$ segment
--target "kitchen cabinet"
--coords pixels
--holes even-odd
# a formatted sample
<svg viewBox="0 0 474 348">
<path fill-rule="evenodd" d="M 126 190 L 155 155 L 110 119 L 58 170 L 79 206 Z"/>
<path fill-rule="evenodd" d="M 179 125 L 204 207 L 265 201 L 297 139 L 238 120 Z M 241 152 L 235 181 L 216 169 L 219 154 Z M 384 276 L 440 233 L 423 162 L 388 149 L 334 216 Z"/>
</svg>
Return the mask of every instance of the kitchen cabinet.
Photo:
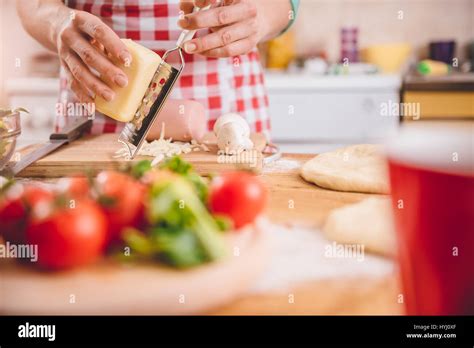
<svg viewBox="0 0 474 348">
<path fill-rule="evenodd" d="M 270 111 L 272 122 L 272 139 L 277 143 L 281 143 L 283 148 L 288 145 L 295 145 L 305 143 L 307 147 L 314 144 L 369 142 L 380 141 L 391 131 L 397 128 L 400 119 L 395 116 L 382 116 L 380 108 L 390 103 L 398 103 L 401 78 L 396 75 L 325 76 L 310 76 L 299 74 L 268 73 L 266 77 L 270 106 Z"/>
<path fill-rule="evenodd" d="M 419 106 L 421 119 L 474 119 L 474 73 L 453 73 L 446 76 L 426 76 L 410 75 L 406 76 L 403 82 L 402 94 L 403 102 L 409 104 L 418 104 Z M 410 116 L 402 119 L 405 120 L 411 120 Z"/>
</svg>

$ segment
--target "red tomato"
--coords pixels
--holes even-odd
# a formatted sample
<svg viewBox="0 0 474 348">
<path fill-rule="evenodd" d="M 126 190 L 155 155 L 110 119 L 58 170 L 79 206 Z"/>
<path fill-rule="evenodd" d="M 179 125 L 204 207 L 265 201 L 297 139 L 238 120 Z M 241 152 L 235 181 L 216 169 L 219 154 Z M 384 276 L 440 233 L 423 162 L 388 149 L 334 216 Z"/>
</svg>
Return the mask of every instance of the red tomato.
<svg viewBox="0 0 474 348">
<path fill-rule="evenodd" d="M 54 200 L 54 194 L 51 192 L 36 186 L 29 185 L 25 186 L 16 184 L 9 189 L 3 197 L 0 197 L 0 234 L 3 235 L 4 239 L 12 243 L 23 243 L 25 239 L 24 234 L 28 223 L 30 210 L 42 203 L 48 204 Z"/>
<path fill-rule="evenodd" d="M 212 181 L 211 186 L 209 202 L 210 208 L 213 213 L 225 215 L 232 219 L 236 228 L 239 228 L 254 221 L 257 216 L 264 210 L 266 203 L 266 189 L 263 184 L 258 178 L 251 174 L 246 172 L 229 172 L 217 177 Z"/>
<path fill-rule="evenodd" d="M 95 202 L 89 200 L 77 201 L 75 208 L 64 207 L 57 209 L 51 211 L 47 216 L 33 219 L 26 232 L 26 239 L 29 244 L 38 245 L 38 265 L 44 268 L 53 270 L 66 269 L 87 264 L 95 260 L 102 254 L 105 244 L 107 229 L 107 223 L 104 215 L 100 208 Z"/>
<path fill-rule="evenodd" d="M 69 194 L 72 197 L 88 197 L 90 194 L 90 186 L 89 179 L 84 176 L 72 176 L 74 177 L 62 178 L 58 183 L 58 187 L 60 192 Z"/>
<path fill-rule="evenodd" d="M 112 243 L 120 242 L 122 230 L 126 227 L 140 227 L 143 222 L 144 216 L 144 206 L 146 186 L 127 175 L 122 173 L 110 171 L 100 172 L 96 180 L 101 197 L 99 199 L 108 221 L 108 243 Z"/>
</svg>

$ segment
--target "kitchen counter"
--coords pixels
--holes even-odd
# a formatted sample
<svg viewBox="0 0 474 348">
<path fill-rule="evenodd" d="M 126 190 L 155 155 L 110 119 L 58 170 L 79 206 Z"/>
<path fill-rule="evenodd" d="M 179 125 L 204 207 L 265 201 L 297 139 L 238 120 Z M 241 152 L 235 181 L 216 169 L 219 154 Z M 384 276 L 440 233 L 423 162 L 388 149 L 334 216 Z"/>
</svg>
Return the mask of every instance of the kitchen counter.
<svg viewBox="0 0 474 348">
<path fill-rule="evenodd" d="M 474 91 L 474 73 L 454 73 L 444 76 L 422 76 L 415 74 L 411 74 L 406 76 L 403 81 L 403 89 L 413 91 L 470 91 L 470 92 Z"/>
<path fill-rule="evenodd" d="M 316 153 L 308 145 L 318 148 L 318 144 L 327 143 L 347 144 L 360 143 L 376 143 L 382 141 L 389 134 L 398 127 L 399 117 L 381 116 L 381 109 L 387 105 L 398 104 L 401 84 L 401 76 L 380 74 L 366 75 L 314 75 L 302 73 L 284 73 L 268 72 L 265 76 L 269 99 L 269 110 L 271 117 L 272 139 L 283 146 L 285 150 L 295 149 L 299 153 L 303 152 Z M 301 145 L 304 141 L 305 147 Z"/>
<path fill-rule="evenodd" d="M 401 88 L 402 80 L 401 75 L 393 74 L 335 75 L 320 75 L 304 73 L 285 73 L 268 71 L 265 75 L 266 86 L 269 91 L 292 90 L 296 92 L 304 90 L 333 91 L 342 91 L 359 92 L 360 90 L 381 92 L 386 91 L 390 91 Z"/>
<path fill-rule="evenodd" d="M 419 115 L 414 119 L 435 119 L 439 120 L 448 119 L 456 119 L 463 120 L 474 119 L 474 73 L 459 73 L 455 72 L 445 76 L 421 76 L 414 74 L 407 75 L 404 79 L 401 96 L 402 96 L 402 103 L 409 105 L 417 105 L 419 110 Z M 409 117 L 402 117 L 403 121 L 413 119 L 412 115 L 406 115 Z"/>
</svg>

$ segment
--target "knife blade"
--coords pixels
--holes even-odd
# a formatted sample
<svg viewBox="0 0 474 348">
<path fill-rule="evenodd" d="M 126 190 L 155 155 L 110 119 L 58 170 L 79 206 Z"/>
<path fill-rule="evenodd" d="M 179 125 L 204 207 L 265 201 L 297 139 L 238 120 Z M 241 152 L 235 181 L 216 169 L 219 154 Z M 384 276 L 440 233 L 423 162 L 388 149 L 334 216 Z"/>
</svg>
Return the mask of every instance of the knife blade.
<svg viewBox="0 0 474 348">
<path fill-rule="evenodd" d="M 65 144 L 72 142 L 82 136 L 82 134 L 90 128 L 92 124 L 92 119 L 85 117 L 66 117 L 66 124 L 59 132 L 53 133 L 49 136 L 49 141 L 25 156 L 24 158 L 17 162 L 10 162 L 0 173 L 0 175 L 9 178 L 13 177 L 18 174 L 27 167 L 33 163 L 54 151 Z"/>
</svg>

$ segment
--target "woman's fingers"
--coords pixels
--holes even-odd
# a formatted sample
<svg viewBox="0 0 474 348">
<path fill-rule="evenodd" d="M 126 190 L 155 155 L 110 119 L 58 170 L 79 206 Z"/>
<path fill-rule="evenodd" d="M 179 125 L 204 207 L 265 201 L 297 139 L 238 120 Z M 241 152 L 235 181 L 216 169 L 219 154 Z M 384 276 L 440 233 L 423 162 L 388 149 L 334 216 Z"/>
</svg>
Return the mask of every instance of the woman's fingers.
<svg viewBox="0 0 474 348">
<path fill-rule="evenodd" d="M 207 6 L 211 4 L 214 4 L 218 2 L 218 0 L 194 0 L 194 5 L 197 7 L 202 8 Z"/>
<path fill-rule="evenodd" d="M 245 54 L 251 51 L 255 47 L 257 40 L 255 35 L 245 39 L 233 42 L 231 44 L 221 47 L 202 52 L 200 54 L 207 57 L 216 58 L 231 57 Z"/>
<path fill-rule="evenodd" d="M 199 38 L 197 38 L 185 43 L 184 48 L 187 53 L 199 53 L 211 50 L 217 48 L 227 46 L 236 41 L 238 41 L 246 38 L 252 36 L 257 33 L 258 27 L 254 19 L 250 19 L 233 25 L 224 27 L 217 31 Z"/>
<path fill-rule="evenodd" d="M 223 6 L 195 13 L 188 14 L 181 19 L 178 23 L 184 29 L 192 30 L 215 27 L 227 25 L 251 18 L 256 16 L 257 12 L 256 5 L 252 2 L 240 2 L 227 6 Z"/>
<path fill-rule="evenodd" d="M 71 34 L 69 45 L 72 50 L 76 52 L 76 53 L 88 67 L 95 69 L 106 82 L 111 85 L 113 83 L 120 87 L 125 87 L 128 83 L 128 79 L 125 73 L 99 52 L 99 50 L 92 45 L 83 37 L 79 33 Z"/>
<path fill-rule="evenodd" d="M 83 103 L 94 103 L 94 102 L 93 98 L 89 95 L 89 93 L 76 79 L 72 79 L 72 81 L 70 85 L 71 90 L 73 91 L 79 101 Z"/>
<path fill-rule="evenodd" d="M 215 6 L 219 6 L 221 3 L 223 4 L 230 1 L 231 2 L 235 0 L 204 0 L 200 1 L 192 0 L 180 0 L 179 9 L 180 7 L 180 15 L 179 19 L 183 19 L 184 16 L 188 14 L 192 13 L 195 7 L 203 8 L 209 5 Z"/>
<path fill-rule="evenodd" d="M 115 85 L 125 87 L 128 83 L 127 75 L 113 63 L 117 61 L 124 63 L 127 67 L 131 63 L 132 57 L 126 46 L 113 30 L 103 23 L 100 19 L 89 13 L 82 11 L 74 11 L 68 22 L 62 27 L 57 36 L 58 44 L 58 52 L 61 59 L 70 75 L 68 79 L 73 90 L 80 100 L 86 102 L 93 102 L 93 95 L 98 95 L 108 101 L 114 100 L 115 94 L 111 87 Z"/>
<path fill-rule="evenodd" d="M 95 47 L 95 48 L 99 50 L 99 52 L 104 53 L 102 54 L 106 55 L 106 52 L 105 47 L 101 43 L 94 39 L 93 38 L 90 42 L 91 45 Z"/>
<path fill-rule="evenodd" d="M 180 5 L 179 3 L 180 12 L 181 10 L 184 15 L 191 13 L 193 13 L 192 12 L 194 8 L 194 1 L 192 0 L 180 0 Z"/>
<path fill-rule="evenodd" d="M 205 56 L 217 58 L 234 56 L 247 53 L 252 50 L 259 41 L 259 37 L 261 24 L 257 20 L 257 4 L 252 0 L 193 0 L 196 6 L 202 7 L 219 3 L 225 6 L 212 7 L 208 10 L 194 13 L 189 13 L 190 9 L 189 3 L 183 1 L 181 8 L 185 14 L 180 20 L 179 25 L 184 29 L 192 30 L 205 29 L 210 29 L 210 34 L 187 42 L 184 47 L 187 53 L 198 53 Z"/>
<path fill-rule="evenodd" d="M 193 12 L 194 7 L 204 8 L 205 7 L 209 5 L 216 6 L 221 4 L 219 3 L 231 3 L 235 1 L 233 0 L 180 0 L 180 3 L 179 7 L 181 11 L 185 14 L 188 14 Z"/>
<path fill-rule="evenodd" d="M 130 65 L 132 58 L 125 45 L 114 31 L 99 19 L 95 16 L 85 12 L 78 12 L 74 21 L 79 29 L 102 44 L 108 52 L 127 66 Z"/>
<path fill-rule="evenodd" d="M 62 65 L 67 78 L 68 84 L 68 88 L 72 90 L 79 102 L 86 103 L 93 103 L 94 101 L 92 96 L 90 92 L 73 77 L 71 71 L 70 71 L 68 66 L 63 62 L 62 61 Z"/>
<path fill-rule="evenodd" d="M 196 7 L 202 8 L 214 3 L 216 3 L 220 0 L 212 0 L 214 1 L 208 0 L 180 0 L 179 8 L 184 14 L 188 14 L 193 12 L 195 6 Z"/>
<path fill-rule="evenodd" d="M 99 78 L 95 76 L 76 54 L 72 51 L 68 50 L 69 51 L 62 54 L 62 58 L 65 63 L 70 71 L 75 80 L 76 80 L 88 90 L 92 92 L 96 95 L 99 95 L 107 101 L 111 101 L 115 97 L 115 93 L 103 82 Z"/>
</svg>

